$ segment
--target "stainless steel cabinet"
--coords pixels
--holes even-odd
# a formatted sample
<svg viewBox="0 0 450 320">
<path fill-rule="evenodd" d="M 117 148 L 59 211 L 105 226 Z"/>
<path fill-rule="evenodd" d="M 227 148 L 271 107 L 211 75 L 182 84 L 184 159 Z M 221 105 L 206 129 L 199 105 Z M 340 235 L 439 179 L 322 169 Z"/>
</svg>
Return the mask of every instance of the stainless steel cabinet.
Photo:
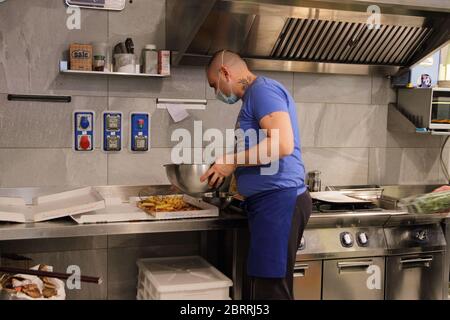
<svg viewBox="0 0 450 320">
<path fill-rule="evenodd" d="M 323 300 L 384 300 L 384 283 L 385 261 L 384 257 L 371 257 L 369 258 L 330 260 L 324 261 L 323 270 L 324 268 L 323 281 Z"/>
<path fill-rule="evenodd" d="M 443 258 L 443 253 L 426 253 L 428 254 L 397 256 L 388 257 L 387 260 L 386 280 L 387 278 L 386 300 L 421 300 L 442 299 L 441 283 L 443 278 L 444 269 Z"/>
<path fill-rule="evenodd" d="M 295 266 L 294 275 L 294 300 L 321 300 L 322 274 L 322 261 L 307 261 L 305 262 L 297 262 Z"/>
</svg>

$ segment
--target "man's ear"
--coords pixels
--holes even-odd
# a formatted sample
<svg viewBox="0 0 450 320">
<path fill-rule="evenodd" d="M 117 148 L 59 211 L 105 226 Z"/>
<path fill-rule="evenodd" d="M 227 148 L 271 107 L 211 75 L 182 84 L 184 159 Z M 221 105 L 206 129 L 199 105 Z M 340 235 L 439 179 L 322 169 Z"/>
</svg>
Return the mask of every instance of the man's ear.
<svg viewBox="0 0 450 320">
<path fill-rule="evenodd" d="M 227 81 L 230 80 L 230 73 L 227 67 L 223 66 L 222 65 L 221 69 L 220 69 L 224 77 Z"/>
</svg>

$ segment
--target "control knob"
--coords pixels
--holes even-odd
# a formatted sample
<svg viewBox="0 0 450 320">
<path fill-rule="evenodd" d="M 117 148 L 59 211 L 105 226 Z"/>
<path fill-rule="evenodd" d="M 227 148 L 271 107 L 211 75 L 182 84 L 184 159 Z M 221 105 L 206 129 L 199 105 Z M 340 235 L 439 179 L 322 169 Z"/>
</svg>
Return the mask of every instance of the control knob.
<svg viewBox="0 0 450 320">
<path fill-rule="evenodd" d="M 304 237 L 302 237 L 301 240 L 300 245 L 298 249 L 300 250 L 304 250 L 306 246 L 306 242 Z"/>
<path fill-rule="evenodd" d="M 415 238 L 420 241 L 424 241 L 428 239 L 428 231 L 426 230 L 421 230 L 417 232 L 416 233 Z"/>
<path fill-rule="evenodd" d="M 342 246 L 349 248 L 353 246 L 354 242 L 352 235 L 348 232 L 343 232 L 340 237 Z"/>
<path fill-rule="evenodd" d="M 359 232 L 357 236 L 357 239 L 359 246 L 364 247 L 365 247 L 369 244 L 369 240 L 368 236 L 366 232 Z"/>
</svg>

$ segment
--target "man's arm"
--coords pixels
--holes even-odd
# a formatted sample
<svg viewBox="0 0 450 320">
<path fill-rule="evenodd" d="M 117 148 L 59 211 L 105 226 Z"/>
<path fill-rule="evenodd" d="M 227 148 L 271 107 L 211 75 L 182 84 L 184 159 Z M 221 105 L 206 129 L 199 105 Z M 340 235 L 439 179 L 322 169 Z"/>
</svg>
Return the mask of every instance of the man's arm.
<svg viewBox="0 0 450 320">
<path fill-rule="evenodd" d="M 291 122 L 289 114 L 286 112 L 274 112 L 262 118 L 260 122 L 260 128 L 267 130 L 267 137 L 258 144 L 244 151 L 233 155 L 233 163 L 237 165 L 237 167 L 244 166 L 252 166 L 265 165 L 283 158 L 292 154 L 294 150 L 294 136 Z M 279 150 L 272 150 L 273 147 L 277 148 Z"/>
<path fill-rule="evenodd" d="M 267 130 L 267 137 L 258 144 L 248 149 L 239 153 L 226 155 L 216 161 L 216 162 L 201 179 L 202 182 L 208 179 L 211 186 L 215 186 L 220 183 L 223 178 L 231 175 L 237 167 L 248 166 L 256 166 L 268 164 L 275 161 L 292 154 L 294 150 L 294 136 L 290 117 L 287 112 L 282 111 L 269 114 L 261 119 L 260 124 L 261 128 Z M 272 147 L 278 148 L 278 150 L 272 150 Z"/>
</svg>

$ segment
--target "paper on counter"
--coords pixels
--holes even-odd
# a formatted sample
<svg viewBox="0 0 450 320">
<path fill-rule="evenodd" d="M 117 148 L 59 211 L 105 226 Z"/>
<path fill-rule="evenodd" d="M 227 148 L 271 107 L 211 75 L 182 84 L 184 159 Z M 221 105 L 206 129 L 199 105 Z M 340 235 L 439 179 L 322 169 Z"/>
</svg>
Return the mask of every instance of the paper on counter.
<svg viewBox="0 0 450 320">
<path fill-rule="evenodd" d="M 176 123 L 180 122 L 184 120 L 190 116 L 183 105 L 184 104 L 166 104 L 166 107 L 174 122 Z"/>
</svg>

